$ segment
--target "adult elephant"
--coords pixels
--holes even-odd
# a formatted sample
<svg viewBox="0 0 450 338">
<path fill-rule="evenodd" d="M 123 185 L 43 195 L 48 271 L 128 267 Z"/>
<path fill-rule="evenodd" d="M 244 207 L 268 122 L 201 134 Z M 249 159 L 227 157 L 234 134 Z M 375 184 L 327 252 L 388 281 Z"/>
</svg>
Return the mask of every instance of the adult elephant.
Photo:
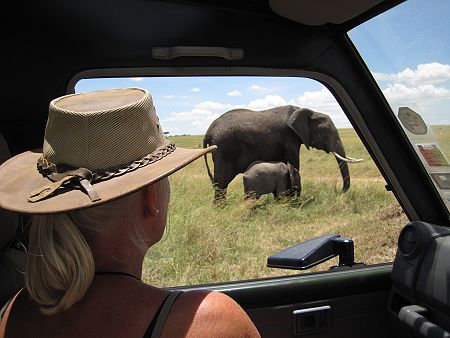
<svg viewBox="0 0 450 338">
<path fill-rule="evenodd" d="M 228 111 L 212 122 L 204 137 L 203 147 L 210 145 L 217 145 L 218 149 L 212 153 L 214 165 L 214 177 L 211 173 L 206 156 L 205 161 L 208 173 L 215 188 L 215 201 L 223 199 L 228 185 L 237 174 L 245 172 L 248 166 L 256 160 L 265 161 L 278 161 L 291 164 L 299 171 L 299 152 L 301 144 L 310 147 L 333 153 L 338 163 L 343 181 L 343 193 L 350 188 L 350 177 L 347 162 L 358 162 L 359 160 L 347 157 L 336 127 L 328 115 L 307 109 L 289 105 L 261 111 L 254 111 L 247 109 L 237 109 Z"/>
</svg>

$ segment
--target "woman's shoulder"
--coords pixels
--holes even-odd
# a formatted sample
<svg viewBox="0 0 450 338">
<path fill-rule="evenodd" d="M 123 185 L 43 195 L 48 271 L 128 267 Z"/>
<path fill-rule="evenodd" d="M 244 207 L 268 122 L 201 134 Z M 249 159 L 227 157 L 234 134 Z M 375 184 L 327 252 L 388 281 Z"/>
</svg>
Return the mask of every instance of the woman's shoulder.
<svg viewBox="0 0 450 338">
<path fill-rule="evenodd" d="M 6 337 L 17 336 L 25 337 L 34 336 L 59 337 L 63 336 L 68 337 L 93 336 L 98 337 L 142 337 L 160 308 L 169 295 L 170 291 L 120 278 L 113 280 L 106 278 L 102 278 L 95 283 L 82 300 L 71 309 L 60 314 L 49 316 L 42 315 L 35 303 L 31 302 L 25 292 L 14 304 L 8 326 Z M 178 297 L 169 312 L 160 338 L 175 337 L 215 337 L 219 338 L 232 337 L 259 337 L 257 330 L 243 309 L 231 298 L 223 293 L 204 290 L 183 291 Z"/>
<path fill-rule="evenodd" d="M 105 278 L 95 281 L 83 298 L 67 311 L 53 315 L 45 315 L 41 313 L 38 305 L 30 299 L 26 291 L 21 294 L 13 305 L 10 316 L 6 325 L 6 337 L 78 337 L 82 336 L 89 337 L 142 337 L 152 319 L 155 315 L 160 305 L 169 293 L 167 290 L 160 289 L 122 278 Z"/>
<path fill-rule="evenodd" d="M 171 325 L 165 325 L 163 332 L 162 337 L 249 337 L 260 337 L 254 325 L 246 313 L 238 303 L 224 293 L 205 290 L 196 290 L 184 292 L 178 297 L 166 321 Z"/>
</svg>

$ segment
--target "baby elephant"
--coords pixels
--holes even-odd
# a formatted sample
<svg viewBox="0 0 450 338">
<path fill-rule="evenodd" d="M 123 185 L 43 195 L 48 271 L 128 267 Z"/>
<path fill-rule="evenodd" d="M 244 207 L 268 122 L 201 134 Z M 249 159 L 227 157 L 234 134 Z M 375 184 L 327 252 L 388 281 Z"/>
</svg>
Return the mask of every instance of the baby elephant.
<svg viewBox="0 0 450 338">
<path fill-rule="evenodd" d="M 243 175 L 244 191 L 247 198 L 252 197 L 257 199 L 264 194 L 273 193 L 276 199 L 282 196 L 292 196 L 296 193 L 300 194 L 300 175 L 298 170 L 289 163 L 286 164 L 282 162 L 268 162 L 256 161 L 251 163 Z"/>
</svg>

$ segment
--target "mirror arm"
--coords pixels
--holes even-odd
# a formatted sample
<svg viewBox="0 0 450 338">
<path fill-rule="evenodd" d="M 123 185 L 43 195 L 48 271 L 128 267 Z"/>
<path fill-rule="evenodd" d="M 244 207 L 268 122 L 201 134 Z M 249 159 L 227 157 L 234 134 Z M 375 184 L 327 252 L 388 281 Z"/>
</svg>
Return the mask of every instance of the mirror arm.
<svg viewBox="0 0 450 338">
<path fill-rule="evenodd" d="M 338 234 L 331 234 L 322 236 L 309 240 L 300 243 L 272 255 L 267 260 L 267 267 L 300 270 L 309 269 L 334 257 L 339 256 L 339 262 L 337 266 L 333 266 L 330 268 L 351 267 L 362 263 L 356 263 L 354 260 L 354 244 L 353 239 L 342 237 Z"/>
</svg>

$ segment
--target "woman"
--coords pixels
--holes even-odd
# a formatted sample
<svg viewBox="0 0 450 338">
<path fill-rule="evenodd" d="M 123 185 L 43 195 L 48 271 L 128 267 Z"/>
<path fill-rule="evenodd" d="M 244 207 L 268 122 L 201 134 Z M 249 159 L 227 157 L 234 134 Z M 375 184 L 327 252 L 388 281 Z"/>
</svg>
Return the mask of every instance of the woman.
<svg viewBox="0 0 450 338">
<path fill-rule="evenodd" d="M 25 288 L 11 300 L 1 322 L 0 337 L 255 337 L 259 337 L 257 330 L 242 308 L 230 298 L 222 293 L 205 291 L 171 292 L 141 282 L 142 266 L 146 251 L 161 239 L 165 228 L 170 190 L 167 176 L 215 148 L 196 150 L 178 148 L 164 137 L 149 93 L 139 88 L 106 90 L 64 96 L 51 101 L 42 152 L 27 152 L 16 156 L 0 166 L 0 177 L 9 177 L 0 188 L 0 206 L 10 210 L 33 215 L 29 241 Z"/>
</svg>

